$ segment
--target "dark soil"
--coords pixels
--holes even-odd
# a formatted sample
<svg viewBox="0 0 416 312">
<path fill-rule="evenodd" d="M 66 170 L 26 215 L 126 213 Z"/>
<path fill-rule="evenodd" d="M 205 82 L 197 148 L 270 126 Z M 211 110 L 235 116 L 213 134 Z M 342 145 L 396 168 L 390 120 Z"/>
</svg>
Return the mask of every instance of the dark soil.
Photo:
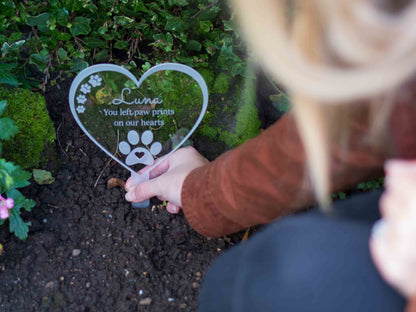
<svg viewBox="0 0 416 312">
<path fill-rule="evenodd" d="M 134 209 L 124 199 L 124 192 L 118 188 L 108 190 L 105 185 L 110 177 L 128 178 L 128 172 L 113 161 L 106 167 L 109 158 L 83 135 L 70 114 L 67 98 L 70 82 L 69 78 L 53 87 L 49 87 L 45 93 L 51 117 L 57 130 L 57 162 L 49 165 L 56 179 L 51 185 L 43 186 L 33 184 L 24 190 L 26 195 L 38 203 L 31 213 L 24 214 L 23 218 L 32 223 L 28 239 L 24 242 L 19 240 L 8 232 L 8 226 L 0 228 L 0 241 L 5 248 L 0 259 L 0 311 L 195 311 L 201 281 L 208 266 L 223 250 L 241 240 L 242 233 L 219 239 L 208 239 L 199 235 L 189 226 L 182 213 L 172 216 L 164 208 Z M 196 147 L 207 155 L 207 144 L 196 143 Z"/>
</svg>

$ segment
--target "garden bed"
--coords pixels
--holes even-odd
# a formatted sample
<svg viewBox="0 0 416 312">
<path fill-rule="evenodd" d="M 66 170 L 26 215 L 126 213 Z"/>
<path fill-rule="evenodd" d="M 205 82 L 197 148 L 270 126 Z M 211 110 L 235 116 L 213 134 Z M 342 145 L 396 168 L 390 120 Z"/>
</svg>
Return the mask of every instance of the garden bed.
<svg viewBox="0 0 416 312">
<path fill-rule="evenodd" d="M 0 227 L 0 240 L 4 245 L 3 254 L 0 258 L 0 311 L 195 311 L 201 281 L 208 266 L 224 249 L 240 241 L 241 234 L 219 239 L 208 239 L 197 234 L 187 223 L 182 213 L 172 216 L 154 200 L 149 209 L 134 209 L 124 198 L 124 191 L 118 188 L 107 190 L 106 183 L 110 177 L 128 178 L 128 172 L 112 161 L 85 136 L 76 124 L 70 112 L 67 99 L 70 85 L 70 78 L 47 88 L 45 94 L 49 112 L 57 130 L 57 161 L 48 165 L 56 178 L 55 183 L 45 186 L 33 184 L 25 189 L 27 197 L 35 200 L 38 204 L 31 212 L 24 215 L 24 219 L 32 223 L 27 241 L 21 241 L 9 233 L 6 226 Z M 216 156 L 209 151 L 201 151 L 211 159 Z M 195 146 L 200 152 L 204 144 L 196 142 Z"/>
</svg>

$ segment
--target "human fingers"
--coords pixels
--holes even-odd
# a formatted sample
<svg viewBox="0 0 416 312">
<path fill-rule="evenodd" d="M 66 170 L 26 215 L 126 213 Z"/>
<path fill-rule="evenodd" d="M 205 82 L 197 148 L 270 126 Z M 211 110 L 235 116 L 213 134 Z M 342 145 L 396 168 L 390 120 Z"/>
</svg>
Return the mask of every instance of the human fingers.
<svg viewBox="0 0 416 312">
<path fill-rule="evenodd" d="M 176 214 L 179 213 L 179 212 L 181 208 L 178 206 L 169 202 L 168 202 L 166 206 L 166 210 L 170 213 L 172 214 Z"/>
<path fill-rule="evenodd" d="M 130 188 L 126 194 L 125 197 L 126 200 L 132 202 L 141 202 L 151 198 L 152 197 L 159 196 L 161 195 L 161 191 L 159 182 L 157 178 L 139 184 Z"/>
<path fill-rule="evenodd" d="M 166 172 L 169 168 L 169 159 L 160 159 L 155 161 L 161 163 L 159 164 L 153 169 L 149 172 L 149 178 L 152 179 L 157 177 L 161 175 Z M 137 174 L 142 174 L 149 170 L 154 164 L 146 166 L 137 172 L 139 173 Z M 131 178 L 129 178 L 126 182 L 125 187 L 128 191 L 129 190 L 133 187 Z"/>
</svg>

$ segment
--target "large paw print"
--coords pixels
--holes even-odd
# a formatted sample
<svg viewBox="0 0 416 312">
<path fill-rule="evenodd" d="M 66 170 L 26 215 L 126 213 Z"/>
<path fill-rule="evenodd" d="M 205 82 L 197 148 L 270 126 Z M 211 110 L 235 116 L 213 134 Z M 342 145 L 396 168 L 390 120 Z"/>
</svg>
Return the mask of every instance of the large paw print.
<svg viewBox="0 0 416 312">
<path fill-rule="evenodd" d="M 162 144 L 159 142 L 153 142 L 153 135 L 152 131 L 148 130 L 144 131 L 140 137 L 139 133 L 134 130 L 130 130 L 127 135 L 127 142 L 123 141 L 119 143 L 119 151 L 123 154 L 127 156 L 125 161 L 126 165 L 134 165 L 138 164 L 149 165 L 153 164 L 154 160 L 154 156 L 158 155 L 162 149 Z M 137 147 L 133 149 L 131 146 L 139 144 L 141 139 L 142 145 L 150 146 L 149 149 L 142 147 Z"/>
</svg>

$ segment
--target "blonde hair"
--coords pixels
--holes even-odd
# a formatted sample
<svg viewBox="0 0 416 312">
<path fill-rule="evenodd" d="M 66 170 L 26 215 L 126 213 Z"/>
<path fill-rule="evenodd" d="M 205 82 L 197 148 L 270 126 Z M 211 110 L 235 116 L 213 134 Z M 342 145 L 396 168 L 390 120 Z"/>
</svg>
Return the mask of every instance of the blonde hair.
<svg viewBox="0 0 416 312">
<path fill-rule="evenodd" d="M 294 104 L 293 108 L 300 134 L 305 147 L 311 179 L 317 198 L 324 206 L 328 206 L 330 189 L 329 154 L 330 132 L 334 127 L 335 120 L 344 118 L 338 113 L 345 110 L 346 104 L 358 103 L 364 100 L 369 103 L 372 123 L 377 132 L 382 126 L 390 111 L 386 98 L 414 74 L 416 67 L 416 0 L 400 1 L 352 0 L 233 0 L 233 7 L 239 19 L 243 33 L 258 59 L 271 74 L 289 90 Z"/>
</svg>

